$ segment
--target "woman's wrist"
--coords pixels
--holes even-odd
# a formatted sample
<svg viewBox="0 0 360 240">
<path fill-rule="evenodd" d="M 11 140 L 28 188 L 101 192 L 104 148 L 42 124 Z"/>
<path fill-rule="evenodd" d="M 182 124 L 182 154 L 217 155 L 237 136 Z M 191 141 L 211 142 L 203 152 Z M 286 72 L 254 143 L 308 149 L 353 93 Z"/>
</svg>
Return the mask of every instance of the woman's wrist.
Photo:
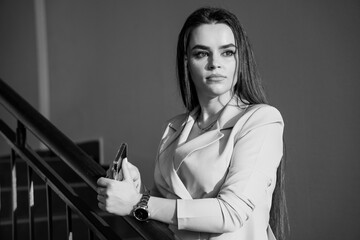
<svg viewBox="0 0 360 240">
<path fill-rule="evenodd" d="M 146 193 L 141 194 L 141 197 L 137 204 L 134 206 L 133 211 L 133 215 L 137 220 L 142 221 L 146 221 L 150 219 L 150 213 L 148 207 L 148 202 L 150 198 L 150 192 L 148 191 L 144 192 Z"/>
<path fill-rule="evenodd" d="M 127 213 L 128 211 L 127 215 L 131 216 L 133 215 L 133 211 L 136 206 L 140 201 L 143 194 L 139 193 L 135 195 L 133 199 L 134 199 L 134 200 L 128 203 L 128 208 Z"/>
<path fill-rule="evenodd" d="M 150 214 L 150 218 L 154 220 L 155 220 L 168 224 L 176 225 L 177 223 L 176 210 L 176 200 L 174 199 L 169 199 L 152 196 L 151 196 L 148 203 L 148 210 Z"/>
<path fill-rule="evenodd" d="M 140 191 L 140 193 L 143 193 L 150 192 L 148 189 L 145 185 L 146 184 L 141 184 Z"/>
</svg>

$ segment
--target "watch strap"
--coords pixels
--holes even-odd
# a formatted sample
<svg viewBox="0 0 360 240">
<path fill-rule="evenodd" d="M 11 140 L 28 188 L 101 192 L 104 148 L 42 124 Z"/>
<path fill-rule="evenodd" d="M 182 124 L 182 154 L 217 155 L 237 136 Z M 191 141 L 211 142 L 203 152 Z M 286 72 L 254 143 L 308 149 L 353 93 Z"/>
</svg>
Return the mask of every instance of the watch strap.
<svg viewBox="0 0 360 240">
<path fill-rule="evenodd" d="M 133 211 L 133 215 L 137 220 L 142 221 L 146 221 L 149 219 L 150 215 L 149 211 L 148 210 L 148 202 L 150 198 L 150 192 L 148 191 L 146 191 L 142 196 L 140 200 L 134 207 Z"/>
<path fill-rule="evenodd" d="M 147 207 L 149 199 L 150 199 L 150 192 L 148 191 L 144 193 L 143 194 L 140 200 L 135 207 L 135 208 L 138 207 Z"/>
</svg>

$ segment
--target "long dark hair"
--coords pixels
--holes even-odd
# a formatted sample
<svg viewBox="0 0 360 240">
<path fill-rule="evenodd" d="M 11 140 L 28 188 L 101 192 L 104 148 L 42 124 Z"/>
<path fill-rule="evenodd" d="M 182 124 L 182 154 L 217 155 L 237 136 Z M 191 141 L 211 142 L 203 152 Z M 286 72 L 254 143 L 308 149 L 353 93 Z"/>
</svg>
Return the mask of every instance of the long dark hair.
<svg viewBox="0 0 360 240">
<path fill-rule="evenodd" d="M 234 87 L 234 93 L 245 103 L 251 105 L 253 104 L 268 103 L 257 68 L 253 52 L 248 38 L 245 31 L 236 16 L 225 9 L 208 7 L 198 9 L 188 17 L 183 26 L 178 37 L 177 54 L 177 68 L 178 82 L 180 89 L 182 99 L 184 105 L 189 112 L 199 105 L 198 98 L 194 84 L 189 73 L 185 59 L 191 33 L 193 29 L 203 24 L 222 23 L 228 25 L 231 29 L 234 35 L 235 41 L 237 48 L 238 69 L 237 74 L 237 81 Z M 287 224 L 287 218 L 286 203 L 284 191 L 284 156 L 277 171 L 277 181 L 273 196 L 273 202 L 270 214 L 270 224 L 278 240 L 285 239 L 285 232 Z"/>
</svg>

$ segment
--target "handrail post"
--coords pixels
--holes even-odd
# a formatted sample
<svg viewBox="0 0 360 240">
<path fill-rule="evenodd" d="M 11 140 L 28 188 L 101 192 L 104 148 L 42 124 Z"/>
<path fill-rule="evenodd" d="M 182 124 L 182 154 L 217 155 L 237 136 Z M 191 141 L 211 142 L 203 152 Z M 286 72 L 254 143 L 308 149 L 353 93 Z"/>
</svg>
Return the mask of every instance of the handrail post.
<svg viewBox="0 0 360 240">
<path fill-rule="evenodd" d="M 10 163 L 11 171 L 11 183 L 12 201 L 12 239 L 15 240 L 17 239 L 17 185 L 16 166 L 16 154 L 14 150 L 15 149 L 11 149 L 11 165 Z"/>
<path fill-rule="evenodd" d="M 22 148 L 25 147 L 26 137 L 26 129 L 24 125 L 25 124 L 23 124 L 19 121 L 17 121 L 16 140 L 17 145 Z"/>
<path fill-rule="evenodd" d="M 72 213 L 71 209 L 69 205 L 66 205 L 66 215 L 67 231 L 67 238 L 68 240 L 72 240 L 73 238 L 72 221 Z"/>
<path fill-rule="evenodd" d="M 33 172 L 30 166 L 28 166 L 27 169 L 27 173 L 28 173 L 27 177 L 28 183 L 28 200 L 29 206 L 28 204 L 29 210 L 29 215 L 28 213 L 29 221 L 29 239 L 32 240 L 34 239 L 34 209 L 33 211 L 34 203 L 34 189 L 33 176 Z M 16 136 L 16 144 L 21 148 L 25 148 L 26 140 L 26 129 L 24 125 L 18 119 L 17 123 Z"/>
<path fill-rule="evenodd" d="M 28 208 L 29 212 L 29 238 L 30 240 L 34 240 L 35 239 L 34 232 L 34 204 L 35 206 L 34 197 L 34 189 L 33 176 L 33 172 L 32 168 L 28 165 L 27 167 L 28 173 L 28 200 L 29 206 L 28 204 L 29 210 Z"/>
<path fill-rule="evenodd" d="M 12 239 L 15 240 L 17 239 L 17 185 L 16 164 L 16 154 L 14 150 L 12 148 L 11 153 L 11 162 L 10 166 L 11 166 L 12 195 Z M 25 146 L 26 136 L 26 129 L 24 125 L 19 121 L 17 121 L 16 139 L 16 143 L 19 147 L 23 147 Z"/>
<path fill-rule="evenodd" d="M 88 229 L 88 239 L 90 240 L 94 240 L 94 234 L 92 230 L 90 229 Z"/>
<path fill-rule="evenodd" d="M 46 187 L 47 205 L 47 209 L 48 233 L 48 240 L 52 240 L 53 238 L 53 231 L 52 214 L 52 191 L 50 186 L 46 182 Z"/>
</svg>

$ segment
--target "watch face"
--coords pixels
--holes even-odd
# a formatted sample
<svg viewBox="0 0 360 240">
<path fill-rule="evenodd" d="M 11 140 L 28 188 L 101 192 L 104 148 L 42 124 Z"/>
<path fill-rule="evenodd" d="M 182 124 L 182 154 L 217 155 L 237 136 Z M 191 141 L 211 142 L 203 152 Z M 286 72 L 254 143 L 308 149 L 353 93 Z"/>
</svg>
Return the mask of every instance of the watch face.
<svg viewBox="0 0 360 240">
<path fill-rule="evenodd" d="M 142 221 L 144 221 L 148 219 L 149 215 L 148 211 L 146 209 L 140 208 L 136 208 L 138 209 L 135 209 L 134 213 L 134 217 L 139 220 Z"/>
</svg>

